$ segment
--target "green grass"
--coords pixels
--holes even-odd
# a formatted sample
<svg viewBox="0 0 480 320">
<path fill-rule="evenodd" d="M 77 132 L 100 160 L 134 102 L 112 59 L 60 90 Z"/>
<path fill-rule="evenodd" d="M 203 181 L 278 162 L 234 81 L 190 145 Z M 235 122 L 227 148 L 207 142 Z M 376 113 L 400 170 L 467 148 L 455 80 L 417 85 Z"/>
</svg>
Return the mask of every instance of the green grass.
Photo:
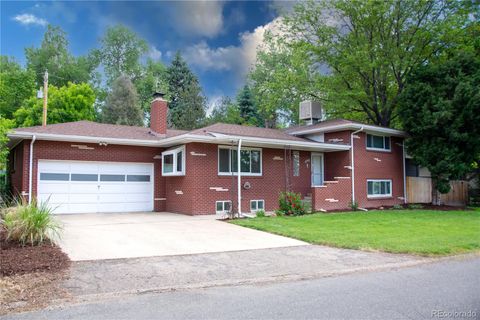
<svg viewBox="0 0 480 320">
<path fill-rule="evenodd" d="M 448 255 L 464 253 L 480 250 L 480 209 L 461 211 L 407 210 L 392 210 L 329 214 L 315 214 L 296 217 L 271 217 L 236 220 L 231 222 L 241 226 L 265 231 L 305 241 L 311 243 L 345 248 L 367 250 L 375 250 L 396 253 L 405 253 L 431 256 Z"/>
</svg>

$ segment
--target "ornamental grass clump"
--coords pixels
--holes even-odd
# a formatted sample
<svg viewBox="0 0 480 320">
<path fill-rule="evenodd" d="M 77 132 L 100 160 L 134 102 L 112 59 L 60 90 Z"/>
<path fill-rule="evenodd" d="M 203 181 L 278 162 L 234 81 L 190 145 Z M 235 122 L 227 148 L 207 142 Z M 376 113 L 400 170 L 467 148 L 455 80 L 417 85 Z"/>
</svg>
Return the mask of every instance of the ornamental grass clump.
<svg viewBox="0 0 480 320">
<path fill-rule="evenodd" d="M 23 245 L 40 245 L 46 242 L 52 243 L 60 237 L 60 232 L 62 228 L 56 218 L 52 215 L 53 209 L 48 206 L 47 202 L 38 203 L 35 199 L 30 204 L 26 204 L 19 201 L 16 202 L 14 207 L 10 207 L 2 209 L 1 216 L 1 224 L 6 233 L 6 240 L 9 241 L 19 242 Z"/>
<path fill-rule="evenodd" d="M 277 212 L 281 215 L 291 215 L 296 216 L 303 215 L 307 213 L 304 204 L 301 199 L 301 194 L 292 192 L 281 192 L 279 199 L 279 209 Z"/>
</svg>

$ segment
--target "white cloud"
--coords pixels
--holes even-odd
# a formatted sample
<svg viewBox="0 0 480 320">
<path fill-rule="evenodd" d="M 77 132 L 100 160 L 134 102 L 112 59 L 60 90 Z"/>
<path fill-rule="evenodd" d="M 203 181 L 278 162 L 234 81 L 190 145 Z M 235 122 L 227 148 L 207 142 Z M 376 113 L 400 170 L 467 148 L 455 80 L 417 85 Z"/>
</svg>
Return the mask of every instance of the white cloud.
<svg viewBox="0 0 480 320">
<path fill-rule="evenodd" d="M 156 47 L 152 45 L 147 55 L 148 55 L 148 57 L 154 60 L 160 60 L 162 56 L 162 52 L 156 48 Z"/>
<path fill-rule="evenodd" d="M 48 24 L 47 20 L 34 16 L 36 15 L 30 14 L 20 14 L 13 17 L 13 20 L 18 22 L 23 25 L 34 25 L 45 26 Z"/>
<path fill-rule="evenodd" d="M 200 0 L 198 1 L 181 1 L 175 2 L 174 12 L 173 13 L 176 24 L 175 24 L 179 31 L 185 34 L 190 35 L 213 37 L 222 32 L 224 26 L 223 11 L 224 1 L 216 1 Z"/>
<path fill-rule="evenodd" d="M 240 46 L 231 46 L 212 48 L 204 41 L 198 43 L 185 49 L 185 57 L 190 64 L 202 70 L 210 70 L 223 71 L 227 70 L 236 72 L 239 80 L 242 81 L 256 60 L 257 49 L 263 42 L 263 38 L 266 31 L 278 32 L 279 17 L 269 23 L 258 27 L 251 32 L 244 32 L 239 35 Z"/>
</svg>

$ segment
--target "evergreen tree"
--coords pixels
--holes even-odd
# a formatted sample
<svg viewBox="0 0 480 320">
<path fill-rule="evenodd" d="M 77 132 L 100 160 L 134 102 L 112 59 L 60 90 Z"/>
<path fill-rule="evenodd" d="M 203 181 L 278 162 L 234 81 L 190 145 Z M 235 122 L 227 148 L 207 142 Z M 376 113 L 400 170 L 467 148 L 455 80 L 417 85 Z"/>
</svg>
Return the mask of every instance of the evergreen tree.
<svg viewBox="0 0 480 320">
<path fill-rule="evenodd" d="M 243 120 L 240 115 L 240 112 L 237 105 L 233 103 L 229 97 L 225 96 L 220 99 L 215 105 L 210 115 L 207 120 L 208 124 L 220 123 L 237 124 L 242 124 Z"/>
<path fill-rule="evenodd" d="M 102 109 L 101 114 L 101 118 L 102 122 L 115 124 L 137 126 L 143 126 L 143 121 L 142 112 L 140 106 L 137 92 L 129 77 L 122 75 L 114 81 L 111 92 L 108 94 L 105 105 Z"/>
<path fill-rule="evenodd" d="M 447 193 L 450 189 L 449 180 L 461 178 L 473 169 L 479 165 L 480 158 L 480 59 L 473 53 L 462 53 L 444 62 L 431 62 L 415 70 L 407 80 L 407 84 L 399 102 L 399 113 L 404 129 L 409 133 L 410 137 L 407 141 L 407 149 L 416 162 L 430 170 L 436 189 L 442 193 Z"/>
<path fill-rule="evenodd" d="M 252 92 L 249 86 L 245 85 L 241 90 L 238 95 L 237 99 L 237 103 L 241 118 L 243 118 L 243 123 L 248 125 L 257 126 L 261 126 L 262 122 L 258 112 L 257 106 L 254 99 Z"/>
<path fill-rule="evenodd" d="M 178 51 L 167 71 L 167 78 L 168 90 L 170 94 L 170 101 L 169 105 L 170 113 L 170 125 L 175 128 L 180 129 L 192 129 L 201 126 L 205 120 L 205 98 L 202 94 L 200 85 L 198 79 L 189 68 L 187 64 Z"/>
</svg>

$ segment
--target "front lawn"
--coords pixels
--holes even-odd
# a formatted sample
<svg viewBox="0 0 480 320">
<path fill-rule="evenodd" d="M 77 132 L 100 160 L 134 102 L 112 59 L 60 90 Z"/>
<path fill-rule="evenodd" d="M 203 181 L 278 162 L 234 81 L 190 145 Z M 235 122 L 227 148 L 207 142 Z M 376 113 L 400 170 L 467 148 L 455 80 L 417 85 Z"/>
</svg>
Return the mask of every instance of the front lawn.
<svg viewBox="0 0 480 320">
<path fill-rule="evenodd" d="M 404 210 L 378 210 L 366 212 L 354 212 L 331 214 L 316 214 L 294 217 L 271 217 L 235 220 L 231 223 L 294 238 L 315 244 L 320 244 L 344 248 L 368 250 L 377 250 L 396 253 L 405 253 L 434 256 L 456 254 L 480 250 L 480 209 L 465 211 Z"/>
</svg>

